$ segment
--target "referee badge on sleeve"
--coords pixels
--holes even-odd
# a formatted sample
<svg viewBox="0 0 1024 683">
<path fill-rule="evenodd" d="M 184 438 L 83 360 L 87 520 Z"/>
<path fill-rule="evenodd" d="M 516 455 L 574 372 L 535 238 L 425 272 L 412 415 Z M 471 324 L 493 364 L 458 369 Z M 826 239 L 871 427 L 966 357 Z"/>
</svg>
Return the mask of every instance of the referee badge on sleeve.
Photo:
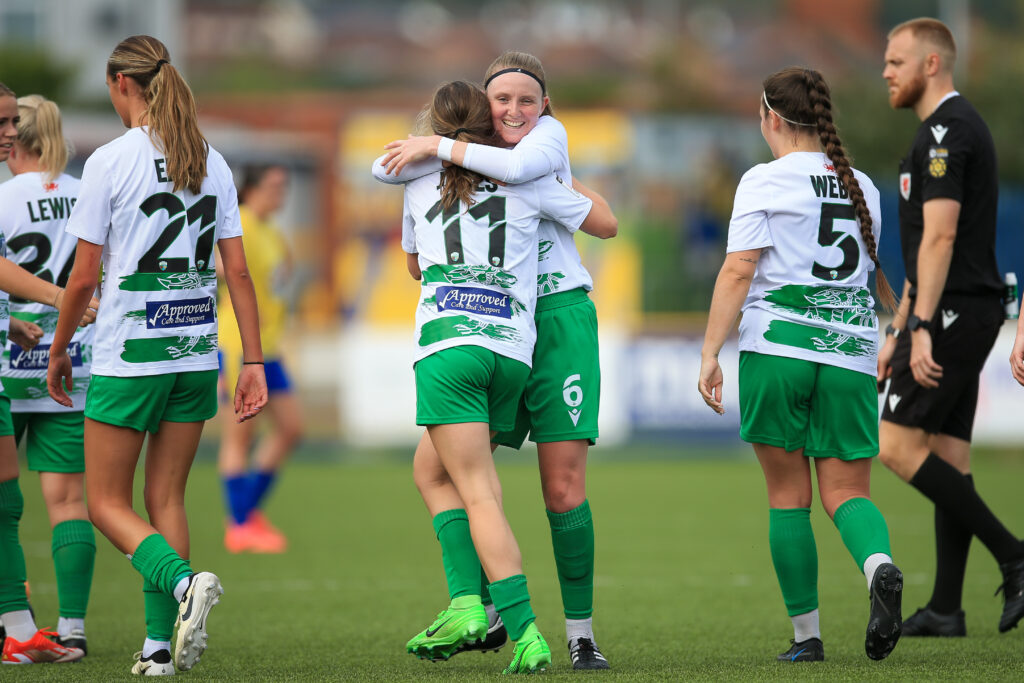
<svg viewBox="0 0 1024 683">
<path fill-rule="evenodd" d="M 907 172 L 908 173 L 901 173 L 899 177 L 899 185 L 900 193 L 904 200 L 909 201 L 911 186 L 911 173 Z"/>
<path fill-rule="evenodd" d="M 945 176 L 947 169 L 947 161 L 949 154 L 948 149 L 943 147 L 933 146 L 929 148 L 928 172 L 934 178 L 941 178 Z"/>
</svg>

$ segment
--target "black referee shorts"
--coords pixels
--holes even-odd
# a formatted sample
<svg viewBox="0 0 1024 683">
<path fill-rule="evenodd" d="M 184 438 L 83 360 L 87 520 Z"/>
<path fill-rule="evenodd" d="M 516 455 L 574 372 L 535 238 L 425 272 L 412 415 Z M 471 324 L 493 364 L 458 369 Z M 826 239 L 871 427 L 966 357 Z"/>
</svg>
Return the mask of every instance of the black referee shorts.
<svg viewBox="0 0 1024 683">
<path fill-rule="evenodd" d="M 901 333 L 891 362 L 892 374 L 881 417 L 885 421 L 905 426 L 919 428 L 930 434 L 940 433 L 970 442 L 978 399 L 979 375 L 996 340 L 1004 318 L 1002 306 L 999 298 L 946 296 L 942 299 L 932 321 L 933 360 L 944 369 L 937 388 L 931 389 L 923 387 L 915 381 L 909 365 L 911 352 L 911 333 Z"/>
</svg>

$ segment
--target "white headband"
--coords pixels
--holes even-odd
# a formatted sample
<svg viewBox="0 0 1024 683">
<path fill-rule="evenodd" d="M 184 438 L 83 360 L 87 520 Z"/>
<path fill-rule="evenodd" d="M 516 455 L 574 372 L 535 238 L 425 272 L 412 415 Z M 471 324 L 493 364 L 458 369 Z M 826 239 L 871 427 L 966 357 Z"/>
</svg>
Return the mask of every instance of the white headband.
<svg viewBox="0 0 1024 683">
<path fill-rule="evenodd" d="M 816 127 L 817 123 L 803 123 L 794 121 L 783 116 L 773 109 L 768 102 L 766 93 L 763 89 L 763 101 L 768 110 L 776 115 L 782 120 L 795 126 Z"/>
</svg>

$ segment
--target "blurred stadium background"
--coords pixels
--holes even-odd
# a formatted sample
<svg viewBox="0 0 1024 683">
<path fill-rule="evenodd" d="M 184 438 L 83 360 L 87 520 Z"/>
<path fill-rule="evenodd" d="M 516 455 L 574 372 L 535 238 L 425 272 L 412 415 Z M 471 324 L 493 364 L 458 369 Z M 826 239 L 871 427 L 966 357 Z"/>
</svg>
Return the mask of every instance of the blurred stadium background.
<svg viewBox="0 0 1024 683">
<path fill-rule="evenodd" d="M 1019 152 L 1024 99 L 1007 86 L 1024 78 L 1024 4 L 1018 0 L 864 0 L 837 2 L 814 0 L 563 0 L 510 2 L 445 0 L 148 0 L 4 0 L 0 5 L 0 79 L 20 94 L 39 92 L 63 105 L 66 133 L 75 146 L 74 174 L 91 151 L 122 132 L 102 87 L 105 60 L 116 41 L 133 33 L 151 33 L 166 43 L 195 90 L 204 130 L 232 164 L 274 160 L 292 169 L 292 187 L 281 219 L 300 265 L 287 291 L 295 318 L 285 354 L 306 410 L 310 443 L 322 449 L 380 447 L 403 449 L 415 440 L 411 334 L 417 284 L 407 276 L 399 245 L 401 191 L 374 182 L 368 169 L 387 141 L 404 136 L 437 83 L 456 78 L 479 80 L 490 61 L 504 49 L 528 50 L 544 60 L 556 113 L 568 128 L 574 173 L 607 196 L 620 218 L 620 236 L 607 242 L 577 240 L 593 279 L 602 332 L 602 443 L 687 443 L 734 452 L 738 425 L 735 403 L 723 419 L 706 410 L 694 388 L 706 307 L 721 258 L 735 183 L 750 165 L 770 159 L 756 122 L 760 79 L 777 68 L 799 63 L 820 69 L 833 86 L 841 133 L 858 167 L 870 174 L 883 193 L 882 261 L 892 282 L 902 281 L 896 214 L 897 165 L 918 123 L 912 113 L 890 111 L 880 75 L 887 28 L 912 16 L 936 15 L 951 25 L 961 48 L 956 83 L 987 118 L 1001 155 L 1000 266 L 1024 275 L 1024 241 L 1018 223 L 1024 208 L 1024 156 Z M 1008 324 L 983 378 L 978 442 L 1007 446 L 1024 441 L 1024 423 L 1003 407 L 1020 395 L 1005 366 L 1013 331 Z M 728 380 L 735 380 L 735 345 L 725 365 Z M 735 400 L 735 384 L 726 384 L 727 400 Z M 205 437 L 216 439 L 215 423 Z"/>
</svg>

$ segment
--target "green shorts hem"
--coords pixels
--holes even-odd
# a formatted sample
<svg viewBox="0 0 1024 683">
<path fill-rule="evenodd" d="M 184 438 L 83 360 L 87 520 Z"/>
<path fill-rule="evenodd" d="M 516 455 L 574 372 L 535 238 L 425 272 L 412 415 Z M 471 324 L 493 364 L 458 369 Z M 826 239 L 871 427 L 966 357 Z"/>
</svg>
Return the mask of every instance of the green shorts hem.
<svg viewBox="0 0 1024 683">
<path fill-rule="evenodd" d="M 121 418 L 107 414 L 91 415 L 87 409 L 84 417 L 96 422 L 113 425 L 114 426 L 130 428 L 142 432 L 149 431 L 144 423 Z"/>
<path fill-rule="evenodd" d="M 816 450 L 811 452 L 805 451 L 805 456 L 815 458 L 837 458 L 846 461 L 870 458 L 874 457 L 878 455 L 878 449 L 872 450 L 865 450 L 849 452 L 843 452 L 836 450 Z"/>
<path fill-rule="evenodd" d="M 572 431 L 563 433 L 538 435 L 530 434 L 529 440 L 535 443 L 551 443 L 567 441 L 583 440 L 587 440 L 591 446 L 596 444 L 596 441 L 599 436 L 598 432 L 596 431 L 581 433 Z"/>
<path fill-rule="evenodd" d="M 85 472 L 84 465 L 80 468 L 76 468 L 71 466 L 65 467 L 55 466 L 46 466 L 27 466 L 28 471 L 43 473 L 43 472 L 57 474 L 81 474 Z"/>
<path fill-rule="evenodd" d="M 417 426 L 427 426 L 451 424 L 476 423 L 480 423 L 489 424 L 491 430 L 501 431 L 501 429 L 490 423 L 486 416 L 475 414 L 473 415 L 441 416 L 434 416 L 423 418 L 418 418 L 416 422 Z"/>
<path fill-rule="evenodd" d="M 740 438 L 745 442 L 753 444 L 762 444 L 783 449 L 787 452 L 792 452 L 802 448 L 804 452 L 802 456 L 812 458 L 836 458 L 847 461 L 874 457 L 878 455 L 878 449 L 865 449 L 851 452 L 834 449 L 816 449 L 810 450 L 803 444 L 786 444 L 783 440 L 772 437 L 755 437 L 741 431 Z"/>
<path fill-rule="evenodd" d="M 784 440 L 773 436 L 754 436 L 740 430 L 740 438 L 745 442 L 753 444 L 762 444 L 783 449 L 787 452 L 791 452 L 805 448 L 805 442 L 799 443 L 788 443 Z"/>
</svg>

